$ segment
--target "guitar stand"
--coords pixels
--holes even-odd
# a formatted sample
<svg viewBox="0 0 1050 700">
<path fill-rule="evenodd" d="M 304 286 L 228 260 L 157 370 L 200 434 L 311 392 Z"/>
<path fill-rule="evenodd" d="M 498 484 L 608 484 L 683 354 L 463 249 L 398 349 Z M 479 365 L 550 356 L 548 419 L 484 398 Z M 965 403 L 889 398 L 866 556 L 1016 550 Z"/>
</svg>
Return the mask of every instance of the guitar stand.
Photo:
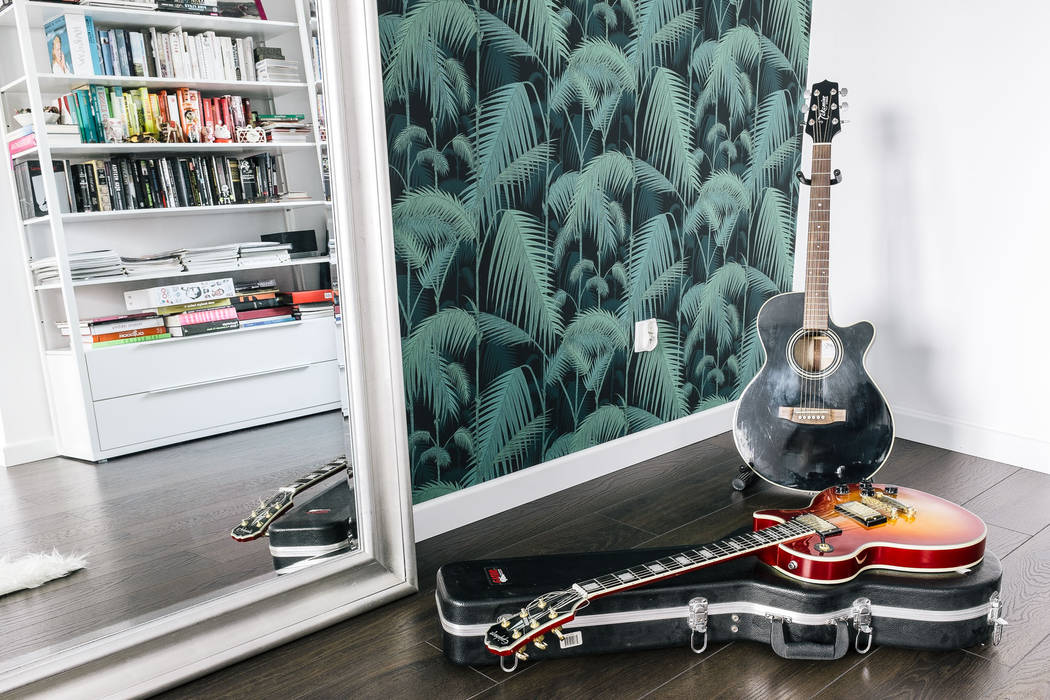
<svg viewBox="0 0 1050 700">
<path fill-rule="evenodd" d="M 731 485 L 733 489 L 740 492 L 744 491 L 757 481 L 758 475 L 747 465 L 740 465 L 738 473 L 732 480 Z"/>
</svg>

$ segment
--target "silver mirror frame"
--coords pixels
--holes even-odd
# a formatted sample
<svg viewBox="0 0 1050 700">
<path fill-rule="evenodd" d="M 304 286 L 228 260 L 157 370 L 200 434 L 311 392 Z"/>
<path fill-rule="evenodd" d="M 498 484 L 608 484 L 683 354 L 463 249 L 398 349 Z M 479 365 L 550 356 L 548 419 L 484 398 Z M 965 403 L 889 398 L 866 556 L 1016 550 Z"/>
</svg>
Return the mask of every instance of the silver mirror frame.
<svg viewBox="0 0 1050 700">
<path fill-rule="evenodd" d="M 334 215 L 341 289 L 350 403 L 351 454 L 358 497 L 361 551 L 280 578 L 264 581 L 122 630 L 46 655 L 37 652 L 0 675 L 0 696 L 11 691 L 21 696 L 74 697 L 141 696 L 168 688 L 416 591 L 411 495 L 395 275 L 377 10 L 375 1 L 318 0 L 319 27 L 328 84 L 343 87 L 337 94 L 329 92 L 328 127 Z"/>
</svg>

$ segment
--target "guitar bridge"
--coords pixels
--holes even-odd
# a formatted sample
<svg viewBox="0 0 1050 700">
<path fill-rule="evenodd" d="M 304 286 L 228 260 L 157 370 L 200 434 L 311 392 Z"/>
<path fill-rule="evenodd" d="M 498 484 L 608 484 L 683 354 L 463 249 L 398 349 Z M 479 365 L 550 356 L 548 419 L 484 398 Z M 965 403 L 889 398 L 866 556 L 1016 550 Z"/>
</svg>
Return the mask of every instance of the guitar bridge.
<svg viewBox="0 0 1050 700">
<path fill-rule="evenodd" d="M 846 421 L 846 409 L 820 408 L 778 407 L 778 417 L 800 424 L 823 425 Z"/>
</svg>

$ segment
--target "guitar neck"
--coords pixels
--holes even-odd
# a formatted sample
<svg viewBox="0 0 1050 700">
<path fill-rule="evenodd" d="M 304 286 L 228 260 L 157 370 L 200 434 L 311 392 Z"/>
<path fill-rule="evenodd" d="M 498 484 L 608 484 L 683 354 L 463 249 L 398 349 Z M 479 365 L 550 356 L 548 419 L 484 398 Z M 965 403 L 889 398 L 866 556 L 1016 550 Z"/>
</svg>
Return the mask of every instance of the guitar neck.
<svg viewBox="0 0 1050 700">
<path fill-rule="evenodd" d="M 804 318 L 803 327 L 809 329 L 827 329 L 829 315 L 828 288 L 830 222 L 831 160 L 831 143 L 813 143 L 812 157 L 806 267 Z"/>
<path fill-rule="evenodd" d="M 646 563 L 576 583 L 572 587 L 575 592 L 586 599 L 591 599 L 685 573 L 727 560 L 756 553 L 768 548 L 813 534 L 813 528 L 793 520 L 782 524 L 717 541 L 697 548 L 684 551 Z"/>
<path fill-rule="evenodd" d="M 340 458 L 331 462 L 284 487 L 280 490 L 291 492 L 293 496 L 296 495 L 310 486 L 347 467 L 347 462 L 345 458 Z"/>
</svg>

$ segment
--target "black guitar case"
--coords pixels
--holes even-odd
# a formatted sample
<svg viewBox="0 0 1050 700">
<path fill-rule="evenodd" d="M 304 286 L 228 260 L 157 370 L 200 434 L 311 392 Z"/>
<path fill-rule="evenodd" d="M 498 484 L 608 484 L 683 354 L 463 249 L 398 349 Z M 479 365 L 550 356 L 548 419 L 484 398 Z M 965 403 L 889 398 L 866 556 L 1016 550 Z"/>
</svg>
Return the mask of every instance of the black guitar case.
<svg viewBox="0 0 1050 700">
<path fill-rule="evenodd" d="M 982 563 L 968 572 L 923 575 L 868 571 L 849 582 L 828 586 L 803 583 L 776 573 L 753 557 L 738 559 L 595 600 L 563 627 L 564 640 L 547 633 L 543 651 L 530 644 L 527 649 L 529 660 L 690 645 L 699 653 L 711 642 L 746 640 L 769 644 L 775 654 L 788 659 L 838 659 L 853 650 L 862 653 L 877 645 L 939 650 L 966 648 L 997 641 L 1002 628 L 1001 565 L 989 552 Z M 443 632 L 443 649 L 448 658 L 456 664 L 496 664 L 501 660 L 483 647 L 484 633 L 502 614 L 513 615 L 536 597 L 598 575 L 677 553 L 682 547 L 672 548 L 495 559 L 453 563 L 442 566 L 437 575 L 437 604 Z M 504 657 L 505 668 L 514 667 L 515 656 Z"/>
<path fill-rule="evenodd" d="M 339 555 L 352 550 L 356 542 L 356 508 L 352 490 L 344 473 L 340 472 L 330 479 L 330 485 L 307 498 L 305 494 L 297 498 L 294 507 L 269 526 L 269 546 L 275 571 L 282 574 L 297 570 L 323 559 Z"/>
</svg>

